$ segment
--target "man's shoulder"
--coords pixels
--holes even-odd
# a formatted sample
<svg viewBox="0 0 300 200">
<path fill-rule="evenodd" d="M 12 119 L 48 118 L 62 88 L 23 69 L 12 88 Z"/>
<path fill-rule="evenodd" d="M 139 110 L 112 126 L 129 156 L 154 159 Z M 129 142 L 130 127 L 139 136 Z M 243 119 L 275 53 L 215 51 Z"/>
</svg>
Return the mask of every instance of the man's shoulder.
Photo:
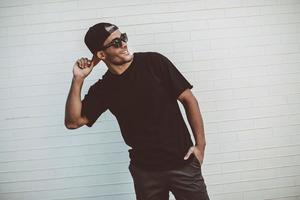
<svg viewBox="0 0 300 200">
<path fill-rule="evenodd" d="M 106 75 L 104 74 L 103 73 L 102 78 L 100 78 L 94 82 L 89 86 L 89 90 L 92 92 L 96 92 L 96 93 L 106 90 L 107 85 L 109 85 L 109 83 L 106 83 L 109 81 Z"/>
<path fill-rule="evenodd" d="M 135 56 L 148 57 L 163 57 L 164 55 L 158 52 L 152 51 L 148 51 L 146 52 L 137 52 L 136 51 Z"/>
<path fill-rule="evenodd" d="M 93 90 L 98 90 L 96 89 L 103 86 L 103 79 L 99 79 L 95 82 L 91 84 L 93 85 L 90 85 L 90 89 Z"/>
<path fill-rule="evenodd" d="M 165 60 L 168 58 L 161 53 L 153 51 L 149 51 L 145 52 L 141 52 L 135 53 L 136 59 L 142 61 L 142 63 L 150 63 L 151 65 L 151 67 L 156 66 L 160 66 L 160 65 L 165 63 Z"/>
</svg>

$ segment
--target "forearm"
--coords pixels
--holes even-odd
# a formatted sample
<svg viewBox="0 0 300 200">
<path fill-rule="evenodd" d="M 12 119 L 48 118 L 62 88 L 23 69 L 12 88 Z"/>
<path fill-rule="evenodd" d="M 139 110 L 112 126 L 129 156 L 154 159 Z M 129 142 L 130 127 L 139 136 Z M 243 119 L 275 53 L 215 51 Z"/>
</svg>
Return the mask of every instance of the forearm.
<svg viewBox="0 0 300 200">
<path fill-rule="evenodd" d="M 73 77 L 72 82 L 69 93 L 67 99 L 65 109 L 65 125 L 69 124 L 73 124 L 76 123 L 81 116 L 81 110 L 82 106 L 81 99 L 81 91 L 84 80 L 85 79 L 77 79 Z"/>
<path fill-rule="evenodd" d="M 195 98 L 191 100 L 188 100 L 190 101 L 184 103 L 183 105 L 185 109 L 186 114 L 195 139 L 195 145 L 201 148 L 202 149 L 204 149 L 206 144 L 204 129 L 203 119 L 202 118 L 197 100 Z"/>
</svg>

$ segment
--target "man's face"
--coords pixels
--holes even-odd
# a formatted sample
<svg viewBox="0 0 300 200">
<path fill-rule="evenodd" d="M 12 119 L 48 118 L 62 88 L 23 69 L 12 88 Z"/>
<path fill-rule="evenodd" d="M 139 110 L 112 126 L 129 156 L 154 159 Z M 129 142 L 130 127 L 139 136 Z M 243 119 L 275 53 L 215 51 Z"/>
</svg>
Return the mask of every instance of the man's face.
<svg viewBox="0 0 300 200">
<path fill-rule="evenodd" d="M 105 60 L 115 65 L 122 65 L 126 63 L 131 61 L 133 59 L 133 55 L 128 51 L 127 45 L 123 40 L 122 43 L 121 47 L 115 48 L 117 47 L 111 46 L 102 51 L 105 53 L 106 57 L 106 59 Z M 115 31 L 105 40 L 104 45 L 105 46 L 115 39 L 116 38 L 120 38 L 121 34 L 121 33 L 118 28 L 116 31 Z"/>
</svg>

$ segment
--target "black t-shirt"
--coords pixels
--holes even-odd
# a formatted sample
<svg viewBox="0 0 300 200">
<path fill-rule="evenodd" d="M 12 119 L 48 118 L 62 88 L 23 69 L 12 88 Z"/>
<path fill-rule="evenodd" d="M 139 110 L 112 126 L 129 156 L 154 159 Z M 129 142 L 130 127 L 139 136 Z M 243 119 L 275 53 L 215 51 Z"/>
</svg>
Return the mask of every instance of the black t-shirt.
<svg viewBox="0 0 300 200">
<path fill-rule="evenodd" d="M 96 83 L 92 85 L 82 101 L 82 115 L 85 115 L 89 120 L 87 126 L 91 127 L 102 113 L 108 109 L 116 118 L 120 127 L 122 136 L 126 144 L 132 148 L 129 152 L 131 163 L 139 167 L 150 170 L 162 170 L 175 169 L 184 165 L 192 161 L 194 156 L 192 153 L 188 160 L 184 160 L 185 155 L 193 144 L 188 129 L 184 120 L 177 101 L 177 98 L 185 89 L 193 87 L 184 77 L 173 64 L 170 60 L 160 53 L 152 52 L 139 52 L 134 54 L 133 60 L 129 67 L 120 75 L 114 74 L 107 70 L 105 74 Z"/>
</svg>

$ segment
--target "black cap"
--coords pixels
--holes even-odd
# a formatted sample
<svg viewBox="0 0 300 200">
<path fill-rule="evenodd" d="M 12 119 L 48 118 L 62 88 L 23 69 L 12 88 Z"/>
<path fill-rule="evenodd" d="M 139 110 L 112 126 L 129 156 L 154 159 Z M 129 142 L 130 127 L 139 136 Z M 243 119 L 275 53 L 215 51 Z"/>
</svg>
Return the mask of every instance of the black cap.
<svg viewBox="0 0 300 200">
<path fill-rule="evenodd" d="M 90 27 L 85 36 L 84 41 L 87 46 L 93 55 L 95 52 L 102 50 L 104 41 L 108 38 L 111 33 L 112 33 L 119 28 L 115 25 L 110 23 L 103 22 L 101 23 L 95 24 L 94 26 Z"/>
</svg>

